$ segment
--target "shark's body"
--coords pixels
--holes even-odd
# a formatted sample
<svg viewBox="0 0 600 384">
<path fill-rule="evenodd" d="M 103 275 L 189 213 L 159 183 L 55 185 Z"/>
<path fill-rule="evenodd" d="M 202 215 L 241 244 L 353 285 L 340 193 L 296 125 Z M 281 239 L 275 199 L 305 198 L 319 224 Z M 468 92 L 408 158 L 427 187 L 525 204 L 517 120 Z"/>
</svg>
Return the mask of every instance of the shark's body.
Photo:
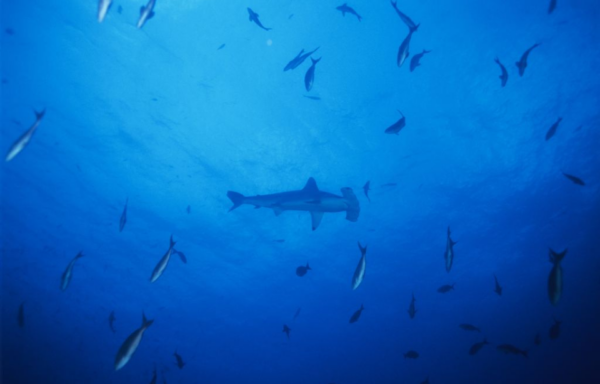
<svg viewBox="0 0 600 384">
<path fill-rule="evenodd" d="M 140 16 L 137 24 L 137 28 L 140 29 L 145 23 L 148 20 L 154 16 L 153 8 L 154 8 L 156 1 L 157 0 L 149 0 L 146 6 L 142 6 L 140 9 Z"/>
<path fill-rule="evenodd" d="M 230 211 L 244 204 L 254 205 L 257 208 L 268 208 L 273 209 L 275 215 L 279 215 L 284 211 L 290 210 L 295 211 L 305 211 L 310 212 L 312 219 L 312 230 L 315 230 L 319 225 L 325 212 L 341 212 L 346 211 L 346 219 L 353 222 L 357 222 L 360 211 L 359 202 L 351 188 L 341 188 L 342 196 L 338 196 L 327 192 L 320 191 L 317 186 L 316 182 L 311 176 L 303 189 L 295 191 L 285 192 L 266 195 L 246 196 L 236 192 L 228 191 L 227 195 L 234 204 L 229 211 Z"/>
</svg>

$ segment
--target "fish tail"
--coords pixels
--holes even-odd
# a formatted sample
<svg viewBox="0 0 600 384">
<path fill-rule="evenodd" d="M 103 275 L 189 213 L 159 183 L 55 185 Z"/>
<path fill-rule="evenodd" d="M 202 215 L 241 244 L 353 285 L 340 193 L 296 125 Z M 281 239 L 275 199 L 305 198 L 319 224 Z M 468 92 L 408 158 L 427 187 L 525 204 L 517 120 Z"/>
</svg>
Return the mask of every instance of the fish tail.
<svg viewBox="0 0 600 384">
<path fill-rule="evenodd" d="M 362 255 L 366 254 L 367 250 L 367 246 L 363 247 L 360 243 L 361 242 L 358 242 L 358 246 L 360 250 Z"/>
<path fill-rule="evenodd" d="M 171 235 L 170 238 L 170 248 L 172 249 L 176 243 L 173 239 L 173 235 Z"/>
<path fill-rule="evenodd" d="M 153 324 L 154 320 L 147 320 L 147 319 L 145 315 L 143 311 L 143 316 L 142 327 L 147 328 L 149 327 Z"/>
<path fill-rule="evenodd" d="M 316 59 L 316 60 L 311 57 L 311 62 L 312 60 L 313 65 L 318 63 L 322 58 L 322 57 L 318 59 Z"/>
<path fill-rule="evenodd" d="M 418 29 L 420 25 L 421 24 L 418 24 L 416 25 L 412 28 L 410 29 L 410 33 L 416 32 Z"/>
<path fill-rule="evenodd" d="M 41 120 L 45 114 L 45 108 L 43 109 L 39 112 L 35 110 L 34 111 L 37 120 Z"/>
<path fill-rule="evenodd" d="M 84 256 L 84 255 L 81 250 L 75 257 L 75 259 L 78 259 Z"/>
<path fill-rule="evenodd" d="M 241 194 L 236 192 L 230 191 L 227 192 L 227 197 L 232 201 L 233 205 L 229 210 L 228 212 L 230 212 L 238 207 L 244 203 L 244 201 L 245 197 Z"/>
<path fill-rule="evenodd" d="M 307 270 L 312 270 L 311 266 L 310 268 L 308 261 L 306 267 Z"/>
<path fill-rule="evenodd" d="M 550 258 L 551 262 L 558 263 L 560 263 L 565 256 L 568 251 L 568 249 L 566 249 L 562 252 L 558 253 L 551 249 L 550 250 Z"/>
</svg>

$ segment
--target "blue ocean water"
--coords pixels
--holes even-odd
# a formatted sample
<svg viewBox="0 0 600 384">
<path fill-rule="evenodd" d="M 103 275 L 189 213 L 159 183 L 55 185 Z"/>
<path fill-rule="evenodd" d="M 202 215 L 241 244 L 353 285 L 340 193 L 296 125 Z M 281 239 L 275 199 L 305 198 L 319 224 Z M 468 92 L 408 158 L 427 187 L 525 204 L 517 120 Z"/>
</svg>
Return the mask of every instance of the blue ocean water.
<svg viewBox="0 0 600 384">
<path fill-rule="evenodd" d="M 593 0 L 559 0 L 549 15 L 549 1 L 399 0 L 397 8 L 420 26 L 411 35 L 409 57 L 399 68 L 396 56 L 410 29 L 387 0 L 348 2 L 362 18 L 336 10 L 342 1 L 156 1 L 153 17 L 136 29 L 143 1 L 114 0 L 102 23 L 97 22 L 98 1 L 27 2 L 6 0 L 1 2 L 1 148 L 8 148 L 37 121 L 33 111 L 46 111 L 27 147 L 0 167 L 2 276 L 1 375 L 3 383 L 150 383 L 156 370 L 158 383 L 423 383 L 545 383 L 600 383 L 600 111 L 600 2 Z M 247 204 L 230 211 L 229 190 L 250 196 L 301 190 L 312 176 L 319 190 L 341 196 L 341 188 L 351 187 L 361 206 L 357 222 L 345 220 L 346 213 L 326 213 L 314 232 L 309 212 L 289 211 L 274 215 L 285 201 L 258 210 Z M 115 372 L 115 357 L 123 342 L 142 325 L 142 312 L 153 321 L 127 365 Z M 565 286 L 555 306 L 549 299 L 550 249 L 568 252 L 560 264 Z M 303 48 L 307 53 L 317 48 L 313 87 L 304 89 L 310 58 L 291 71 L 282 70 Z M 173 254 L 163 274 L 153 284 L 149 280 L 155 266 L 168 251 L 170 235 L 188 262 Z M 353 291 L 351 282 L 361 256 L 357 242 L 367 246 L 365 280 Z M 452 232 L 454 259 L 449 273 L 444 265 L 448 226 Z M 60 288 L 64 271 L 79 251 L 67 289 Z M 515 64 L 534 43 L 523 77 Z M 404 115 L 406 124 L 397 135 L 383 133 Z M 506 343 L 527 352 L 527 356 L 501 353 Z M 326 200 L 313 196 L 299 205 L 325 207 Z M 509 79 L 503 88 L 496 58 L 505 66 Z M 491 343 L 472 356 L 469 348 L 485 339 Z M 248 6 L 257 13 L 265 31 L 249 19 Z M 561 322 L 558 338 L 549 338 L 555 320 Z M 429 49 L 413 72 L 410 60 Z M 118 225 L 127 201 L 127 220 L 121 232 Z M 558 118 L 563 118 L 551 138 L 545 137 Z M 348 322 L 362 304 L 364 309 L 356 323 Z M 299 277 L 295 269 L 308 263 L 311 269 Z M 436 292 L 444 284 L 455 285 L 447 294 Z M 481 332 L 460 329 L 464 323 L 477 326 Z M 416 315 L 407 314 L 414 293 Z M 407 351 L 418 351 L 418 359 L 404 358 Z M 174 351 L 186 362 L 179 370 Z M 362 190 L 368 180 L 370 202 Z M 494 275 L 503 289 L 496 294 Z"/>
</svg>

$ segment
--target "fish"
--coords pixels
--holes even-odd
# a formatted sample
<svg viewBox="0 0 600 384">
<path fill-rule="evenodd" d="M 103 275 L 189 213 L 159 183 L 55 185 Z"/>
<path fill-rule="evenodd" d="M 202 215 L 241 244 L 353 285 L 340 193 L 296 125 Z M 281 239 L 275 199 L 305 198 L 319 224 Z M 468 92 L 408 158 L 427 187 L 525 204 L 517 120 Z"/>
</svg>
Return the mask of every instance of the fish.
<svg viewBox="0 0 600 384">
<path fill-rule="evenodd" d="M 562 268 L 560 264 L 569 249 L 565 249 L 562 253 L 557 253 L 550 248 L 549 253 L 550 262 L 553 264 L 548 280 L 548 294 L 551 304 L 555 306 L 559 303 L 562 295 L 563 285 L 563 273 Z"/>
<path fill-rule="evenodd" d="M 502 288 L 499 283 L 497 278 L 494 274 L 495 282 L 495 287 L 494 291 L 499 295 L 502 295 Z"/>
<path fill-rule="evenodd" d="M 581 186 L 585 186 L 585 184 L 583 180 L 578 177 L 562 172 L 565 177 L 570 180 L 574 183 Z"/>
<path fill-rule="evenodd" d="M 284 68 L 284 71 L 292 70 L 296 68 L 300 65 L 309 57 L 317 51 L 320 47 L 317 47 L 312 51 L 305 53 L 304 54 L 304 49 L 301 50 L 296 57 L 289 62 Z"/>
<path fill-rule="evenodd" d="M 187 214 L 190 214 L 191 212 L 191 207 L 189 204 L 186 209 Z"/>
<path fill-rule="evenodd" d="M 472 331 L 481 332 L 479 328 L 474 326 L 470 324 L 460 324 L 459 327 L 464 330 L 468 331 Z"/>
<path fill-rule="evenodd" d="M 280 243 L 284 243 L 285 241 L 285 239 L 277 239 L 273 241 L 276 241 L 274 242 Z"/>
<path fill-rule="evenodd" d="M 119 349 L 116 355 L 114 365 L 115 371 L 117 371 L 127 364 L 135 352 L 139 345 L 141 341 L 145 331 L 153 324 L 154 320 L 147 320 L 143 312 L 143 318 L 141 327 L 137 329 L 132 333 L 128 336 Z"/>
<path fill-rule="evenodd" d="M 512 345 L 508 344 L 504 344 L 497 346 L 497 350 L 506 354 L 521 355 L 525 356 L 523 357 L 528 357 L 528 352 L 520 349 Z"/>
<path fill-rule="evenodd" d="M 346 211 L 346 220 L 353 222 L 357 222 L 360 211 L 360 206 L 359 202 L 351 188 L 341 188 L 342 196 L 338 196 L 330 193 L 320 191 L 317 186 L 316 181 L 311 177 L 307 182 L 303 189 L 299 190 L 265 195 L 247 196 L 228 190 L 227 195 L 234 205 L 229 210 L 229 212 L 244 204 L 253 205 L 257 208 L 262 207 L 272 209 L 276 216 L 279 216 L 282 212 L 290 210 L 295 211 L 306 211 L 310 213 L 312 221 L 312 231 L 316 230 L 320 224 L 324 213 L 329 212 L 341 212 Z"/>
<path fill-rule="evenodd" d="M 410 33 L 417 31 L 418 28 L 420 24 L 416 24 L 405 14 L 398 9 L 397 5 L 397 1 L 392 0 L 391 3 L 396 12 L 404 23 L 406 24 L 409 29 Z"/>
<path fill-rule="evenodd" d="M 172 234 L 170 240 L 170 244 L 169 248 L 162 258 L 160 259 L 158 263 L 155 267 L 151 275 L 150 280 L 151 283 L 155 282 L 162 274 L 166 268 L 173 250 L 174 245 L 177 243 L 173 241 Z"/>
<path fill-rule="evenodd" d="M 283 331 L 282 332 L 286 333 L 288 339 L 290 338 L 290 334 L 291 328 L 290 328 L 286 325 L 284 323 L 283 327 Z"/>
<path fill-rule="evenodd" d="M 370 181 L 367 181 L 363 187 L 363 189 L 364 193 L 370 203 L 370 198 L 368 194 L 370 190 Z"/>
<path fill-rule="evenodd" d="M 259 19 L 259 15 L 251 9 L 249 8 L 247 8 L 249 15 L 249 20 L 252 22 L 256 23 L 258 26 L 266 31 L 268 31 L 272 29 L 273 28 L 268 28 L 262 25 L 262 24 Z"/>
<path fill-rule="evenodd" d="M 150 383 L 151 384 L 156 384 L 157 382 L 157 373 L 156 368 L 154 368 L 153 373 L 153 377 Z"/>
<path fill-rule="evenodd" d="M 538 332 L 538 335 L 537 333 L 534 339 L 534 343 L 537 347 L 538 346 L 541 344 L 541 336 Z"/>
<path fill-rule="evenodd" d="M 40 112 L 34 111 L 36 116 L 36 120 L 31 127 L 20 136 L 12 145 L 6 155 L 5 160 L 7 162 L 11 161 L 14 157 L 18 155 L 27 145 L 36 131 L 42 120 L 45 114 L 45 109 Z"/>
<path fill-rule="evenodd" d="M 438 288 L 437 292 L 442 293 L 446 293 L 452 290 L 454 290 L 454 285 L 456 284 L 451 284 L 453 285 L 444 285 L 439 288 Z"/>
<path fill-rule="evenodd" d="M 415 299 L 414 294 L 413 292 L 412 298 L 408 311 L 409 317 L 412 319 L 414 319 L 416 312 L 417 312 L 415 308 Z"/>
<path fill-rule="evenodd" d="M 352 281 L 352 289 L 355 290 L 359 287 L 363 280 L 365 275 L 366 269 L 366 258 L 367 246 L 363 247 L 358 241 L 358 246 L 361 253 L 361 258 L 360 258 L 354 273 Z"/>
<path fill-rule="evenodd" d="M 520 60 L 521 61 L 516 62 L 516 66 L 518 67 L 519 71 L 519 75 L 522 77 L 524 74 L 525 70 L 528 65 L 527 61 L 528 57 L 528 56 L 532 50 L 540 45 L 540 44 L 536 43 L 528 49 L 525 52 L 522 56 Z"/>
<path fill-rule="evenodd" d="M 304 95 L 304 97 L 312 100 L 321 100 L 321 98 L 316 96 Z"/>
<path fill-rule="evenodd" d="M 389 134 L 394 134 L 398 135 L 400 131 L 401 130 L 405 127 L 406 123 L 406 121 L 405 117 L 402 112 L 398 110 L 398 111 L 401 115 L 401 118 L 396 122 L 387 128 L 385 129 L 384 133 Z M 395 183 L 389 183 L 385 185 L 383 186 L 393 186 L 391 185 Z"/>
<path fill-rule="evenodd" d="M 551 340 L 555 340 L 559 337 L 560 333 L 560 331 L 561 321 L 556 321 L 558 320 L 554 319 L 554 323 L 551 327 L 549 331 L 549 337 Z"/>
<path fill-rule="evenodd" d="M 472 345 L 469 351 L 469 355 L 474 355 L 478 353 L 485 345 L 489 344 L 489 343 L 486 338 L 481 342 L 479 342 Z"/>
<path fill-rule="evenodd" d="M 116 320 L 115 316 L 114 311 L 111 311 L 111 312 L 108 319 L 109 325 L 109 327 L 114 334 L 116 331 L 114 327 L 114 321 Z"/>
<path fill-rule="evenodd" d="M 343 16 L 347 13 L 354 15 L 357 17 L 359 22 L 362 20 L 362 17 L 352 8 L 347 5 L 347 3 L 344 3 L 343 5 L 336 7 L 336 10 L 341 11 Z"/>
<path fill-rule="evenodd" d="M 308 263 L 307 264 L 306 266 L 301 266 L 297 267 L 296 271 L 296 275 L 300 277 L 304 276 L 307 272 L 308 270 L 312 270 L 311 269 Z"/>
<path fill-rule="evenodd" d="M 217 49 L 218 50 L 224 49 L 223 48 L 227 45 L 224 43 L 220 45 Z"/>
<path fill-rule="evenodd" d="M 128 198 L 126 198 L 126 202 L 120 218 L 119 227 L 119 231 L 122 232 L 124 228 L 127 221 L 127 214 Z"/>
<path fill-rule="evenodd" d="M 299 307 L 295 313 L 293 319 L 294 320 L 300 315 L 301 311 L 301 307 Z"/>
<path fill-rule="evenodd" d="M 11 28 L 6 28 L 4 31 L 6 34 L 11 36 L 15 34 L 15 31 Z"/>
<path fill-rule="evenodd" d="M 399 48 L 397 56 L 397 67 L 401 67 L 410 54 L 409 49 L 409 47 L 413 31 L 410 31 L 406 38 L 404 39 Z"/>
<path fill-rule="evenodd" d="M 508 73 L 504 65 L 500 62 L 498 58 L 496 58 L 495 61 L 500 67 L 501 71 L 501 75 L 499 77 L 501 80 L 501 86 L 504 87 L 505 87 L 506 84 L 508 79 Z"/>
<path fill-rule="evenodd" d="M 19 307 L 17 315 L 17 322 L 19 327 L 22 328 L 23 328 L 25 324 L 24 313 L 24 302 L 22 302 Z"/>
<path fill-rule="evenodd" d="M 121 5 L 119 5 L 117 9 L 117 12 L 120 14 L 122 14 L 123 9 Z"/>
<path fill-rule="evenodd" d="M 550 127 L 546 134 L 545 139 L 547 141 L 552 137 L 554 136 L 558 127 L 562 120 L 562 119 L 560 116 L 555 123 Z"/>
<path fill-rule="evenodd" d="M 420 59 L 426 54 L 430 53 L 431 51 L 430 49 L 429 51 L 424 49 L 422 52 L 413 56 L 410 63 L 410 72 L 413 72 L 416 67 L 420 66 Z"/>
<path fill-rule="evenodd" d="M 150 19 L 154 16 L 154 12 L 153 11 L 156 1 L 157 0 L 149 0 L 146 6 L 142 6 L 140 9 L 140 16 L 137 25 L 137 29 L 141 29 L 145 22 Z"/>
<path fill-rule="evenodd" d="M 306 72 L 304 81 L 305 83 L 305 87 L 308 93 L 311 90 L 314 84 L 314 77 L 316 65 L 321 59 L 322 58 L 320 58 L 316 60 L 311 57 L 312 64 L 310 68 Z"/>
<path fill-rule="evenodd" d="M 104 19 L 112 2 L 112 0 L 99 0 L 98 3 L 98 22 L 101 23 Z"/>
<path fill-rule="evenodd" d="M 181 356 L 175 350 L 174 355 L 175 359 L 176 358 L 178 368 L 181 369 L 183 368 L 185 364 Z"/>
<path fill-rule="evenodd" d="M 397 186 L 397 183 L 391 182 L 390 183 L 386 183 L 381 185 L 381 187 L 393 187 Z"/>
<path fill-rule="evenodd" d="M 407 359 L 417 359 L 419 356 L 418 352 L 411 350 L 404 354 L 404 358 Z"/>
<path fill-rule="evenodd" d="M 445 251 L 444 255 L 445 263 L 445 268 L 447 272 L 450 272 L 451 268 L 452 268 L 454 256 L 454 252 L 453 247 L 458 242 L 454 242 L 451 238 L 451 234 L 450 227 L 448 227 L 447 230 L 447 242 Z"/>
<path fill-rule="evenodd" d="M 551 14 L 555 9 L 557 4 L 557 0 L 550 0 L 548 11 L 548 14 Z"/>
<path fill-rule="evenodd" d="M 172 253 L 178 255 L 183 263 L 186 264 L 187 264 L 187 259 L 184 253 L 173 249 Z"/>
<path fill-rule="evenodd" d="M 80 251 L 69 263 L 67 267 L 63 273 L 61 278 L 61 282 L 60 287 L 62 291 L 66 290 L 71 280 L 72 276 L 73 267 L 74 267 L 76 261 L 80 258 L 84 256 L 82 252 Z"/>
<path fill-rule="evenodd" d="M 351 317 L 349 321 L 349 323 L 354 323 L 359 320 L 360 317 L 363 310 L 364 310 L 364 307 L 361 303 L 361 307 L 356 311 L 354 313 Z"/>
</svg>

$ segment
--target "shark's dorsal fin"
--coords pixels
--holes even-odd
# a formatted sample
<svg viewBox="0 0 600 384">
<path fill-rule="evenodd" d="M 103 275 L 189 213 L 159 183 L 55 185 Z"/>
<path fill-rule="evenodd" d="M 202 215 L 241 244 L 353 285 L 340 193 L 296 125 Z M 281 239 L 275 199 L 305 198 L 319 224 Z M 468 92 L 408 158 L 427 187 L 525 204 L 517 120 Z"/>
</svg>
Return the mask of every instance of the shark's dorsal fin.
<svg viewBox="0 0 600 384">
<path fill-rule="evenodd" d="M 315 180 L 313 179 L 315 178 L 310 177 L 307 182 L 304 188 L 303 187 L 303 191 L 308 192 L 317 192 L 319 191 Z"/>
<path fill-rule="evenodd" d="M 312 228 L 313 232 L 319 225 L 322 219 L 324 212 L 318 211 L 311 211 L 312 224 Z"/>
</svg>

